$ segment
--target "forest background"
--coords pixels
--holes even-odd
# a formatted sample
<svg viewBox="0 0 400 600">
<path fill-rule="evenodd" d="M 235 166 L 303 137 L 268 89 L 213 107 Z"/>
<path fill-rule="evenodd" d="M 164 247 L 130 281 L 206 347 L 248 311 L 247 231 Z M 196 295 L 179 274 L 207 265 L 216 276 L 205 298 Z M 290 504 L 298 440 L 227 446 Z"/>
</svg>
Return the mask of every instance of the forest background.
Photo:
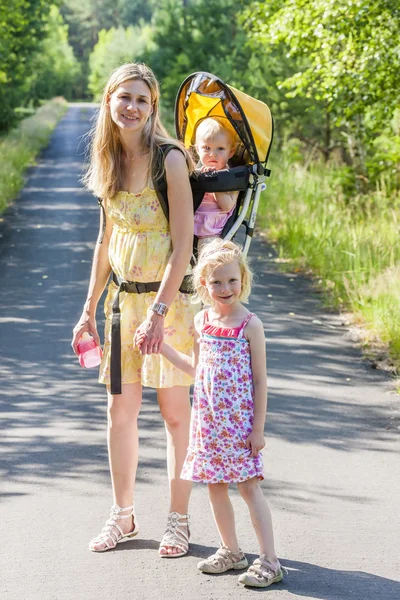
<svg viewBox="0 0 400 600">
<path fill-rule="evenodd" d="M 400 53 L 400 9 L 397 0 L 88 0 L 0 0 L 0 193 L 0 209 L 4 209 L 17 192 L 22 178 L 12 180 L 11 147 L 15 144 L 15 163 L 32 160 L 31 156 L 21 159 L 20 145 L 43 133 L 49 114 L 39 112 L 48 109 L 60 118 L 60 101 L 35 110 L 49 99 L 60 95 L 70 101 L 99 100 L 104 83 L 113 68 L 126 61 L 144 61 L 152 67 L 161 83 L 164 120 L 173 132 L 173 108 L 177 89 L 185 77 L 195 71 L 208 71 L 270 106 L 275 122 L 275 136 L 271 162 L 272 176 L 262 200 L 258 222 L 278 251 L 278 260 L 291 270 L 311 273 L 327 304 L 351 312 L 353 321 L 362 324 L 362 343 L 374 352 L 374 360 L 394 369 L 400 369 L 400 247 L 398 243 L 400 224 L 400 112 L 399 93 Z"/>
</svg>

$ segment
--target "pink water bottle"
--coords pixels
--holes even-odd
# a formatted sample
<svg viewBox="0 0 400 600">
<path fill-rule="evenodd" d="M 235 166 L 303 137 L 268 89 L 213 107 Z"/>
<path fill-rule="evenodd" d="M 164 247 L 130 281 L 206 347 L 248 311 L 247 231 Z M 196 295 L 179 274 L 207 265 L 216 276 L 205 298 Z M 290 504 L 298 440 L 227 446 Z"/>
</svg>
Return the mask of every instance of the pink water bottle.
<svg viewBox="0 0 400 600">
<path fill-rule="evenodd" d="M 79 362 L 82 367 L 88 368 L 92 368 L 97 366 L 100 364 L 102 356 L 102 350 L 96 343 L 92 336 L 85 331 L 81 337 L 77 345 L 77 348 L 79 356 Z"/>
</svg>

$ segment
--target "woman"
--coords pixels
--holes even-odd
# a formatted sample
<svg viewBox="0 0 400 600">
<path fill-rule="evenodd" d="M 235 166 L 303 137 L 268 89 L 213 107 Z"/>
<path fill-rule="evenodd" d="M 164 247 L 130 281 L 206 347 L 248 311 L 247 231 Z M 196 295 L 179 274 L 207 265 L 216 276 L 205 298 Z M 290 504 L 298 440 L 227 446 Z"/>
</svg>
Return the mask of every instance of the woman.
<svg viewBox="0 0 400 600">
<path fill-rule="evenodd" d="M 114 548 L 118 543 L 132 539 L 139 531 L 133 503 L 138 454 L 137 420 L 141 405 L 143 385 L 156 388 L 160 409 L 166 426 L 168 472 L 170 487 L 170 511 L 166 531 L 160 545 L 159 555 L 163 557 L 178 557 L 187 553 L 189 536 L 188 507 L 191 484 L 179 478 L 188 444 L 190 414 L 189 389 L 192 379 L 170 365 L 160 354 L 163 345 L 164 327 L 175 349 L 190 354 L 193 342 L 193 321 L 196 310 L 191 303 L 189 295 L 178 291 L 187 272 L 192 250 L 193 228 L 193 206 L 188 174 L 190 158 L 178 143 L 170 139 L 159 118 L 159 87 L 153 72 L 146 65 L 130 63 L 115 69 L 106 85 L 93 135 L 89 168 L 84 180 L 87 188 L 102 200 L 106 216 L 101 215 L 100 232 L 105 221 L 104 235 L 100 234 L 95 250 L 88 292 L 82 315 L 73 332 L 72 348 L 77 352 L 77 343 L 84 332 L 88 332 L 100 344 L 95 317 L 97 305 L 112 269 L 113 276 L 105 303 L 106 322 L 104 352 L 99 381 L 106 384 L 108 396 L 108 448 L 114 500 L 110 517 L 102 531 L 88 546 L 92 551 L 101 552 Z M 158 147 L 166 142 L 175 146 L 165 157 L 165 174 L 168 188 L 169 224 L 160 206 L 152 182 Z M 134 333 L 145 334 L 145 340 L 139 351 L 134 345 Z M 159 290 L 149 292 L 142 282 L 159 282 Z M 122 282 L 141 282 L 127 292 Z"/>
</svg>

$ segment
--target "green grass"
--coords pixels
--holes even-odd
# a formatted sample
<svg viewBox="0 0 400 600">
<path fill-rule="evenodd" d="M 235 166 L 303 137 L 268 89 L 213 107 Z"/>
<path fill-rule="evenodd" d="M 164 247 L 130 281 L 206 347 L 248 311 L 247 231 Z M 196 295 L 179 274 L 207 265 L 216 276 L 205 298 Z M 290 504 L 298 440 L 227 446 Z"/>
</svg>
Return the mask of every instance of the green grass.
<svg viewBox="0 0 400 600">
<path fill-rule="evenodd" d="M 366 338 L 386 344 L 396 368 L 400 372 L 400 199 L 398 195 L 387 196 L 383 185 L 367 196 L 346 198 L 341 190 L 342 169 L 314 163 L 307 171 L 302 165 L 289 163 L 282 158 L 272 165 L 272 174 L 267 190 L 262 196 L 258 221 L 268 232 L 269 239 L 275 244 L 281 257 L 290 259 L 292 268 L 311 272 L 325 292 L 326 301 L 335 307 L 351 311 L 367 332 Z"/>
<path fill-rule="evenodd" d="M 39 151 L 47 145 L 51 134 L 56 125 L 67 109 L 67 102 L 61 98 L 56 98 L 43 105 L 31 116 L 21 121 L 18 126 L 0 139 L 0 214 L 8 207 L 18 194 L 24 184 L 24 175 L 28 167 L 33 164 Z"/>
</svg>

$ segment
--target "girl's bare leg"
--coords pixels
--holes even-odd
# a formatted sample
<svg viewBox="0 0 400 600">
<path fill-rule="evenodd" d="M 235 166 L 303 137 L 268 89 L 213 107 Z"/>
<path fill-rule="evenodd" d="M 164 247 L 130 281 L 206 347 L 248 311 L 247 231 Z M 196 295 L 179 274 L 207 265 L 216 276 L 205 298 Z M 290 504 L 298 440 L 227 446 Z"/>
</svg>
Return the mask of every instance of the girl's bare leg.
<svg viewBox="0 0 400 600">
<path fill-rule="evenodd" d="M 177 512 L 181 514 L 187 514 L 189 501 L 192 485 L 190 481 L 179 479 L 186 455 L 189 441 L 190 412 L 189 387 L 183 386 L 174 386 L 176 387 L 158 389 L 158 400 L 162 416 L 164 420 L 167 438 L 167 457 L 168 475 L 170 490 L 170 507 L 169 512 Z M 161 554 L 174 554 L 181 551 L 174 547 L 163 547 L 160 551 Z"/>
<path fill-rule="evenodd" d="M 216 524 L 223 544 L 234 553 L 239 552 L 239 546 L 236 534 L 234 512 L 228 493 L 229 485 L 225 483 L 220 483 L 216 484 L 208 484 L 210 502 L 214 518 Z"/>
<path fill-rule="evenodd" d="M 255 476 L 254 478 L 238 484 L 239 491 L 248 506 L 253 526 L 259 542 L 260 548 L 260 555 L 264 554 L 267 560 L 274 566 L 278 566 L 278 559 L 275 552 L 273 530 L 272 521 L 270 511 L 266 500 L 261 489 L 259 481 Z"/>
<path fill-rule="evenodd" d="M 114 503 L 123 508 L 133 505 L 135 480 L 138 461 L 138 431 L 137 422 L 142 400 L 142 388 L 140 382 L 131 384 L 122 384 L 122 395 L 111 395 L 108 389 L 108 430 L 107 434 L 109 461 L 113 492 Z M 122 519 L 117 523 L 124 533 L 128 533 L 134 529 L 133 517 L 132 519 Z M 93 546 L 96 551 L 106 547 L 103 542 Z M 121 515 L 126 514 L 130 511 L 122 511 Z"/>
</svg>

